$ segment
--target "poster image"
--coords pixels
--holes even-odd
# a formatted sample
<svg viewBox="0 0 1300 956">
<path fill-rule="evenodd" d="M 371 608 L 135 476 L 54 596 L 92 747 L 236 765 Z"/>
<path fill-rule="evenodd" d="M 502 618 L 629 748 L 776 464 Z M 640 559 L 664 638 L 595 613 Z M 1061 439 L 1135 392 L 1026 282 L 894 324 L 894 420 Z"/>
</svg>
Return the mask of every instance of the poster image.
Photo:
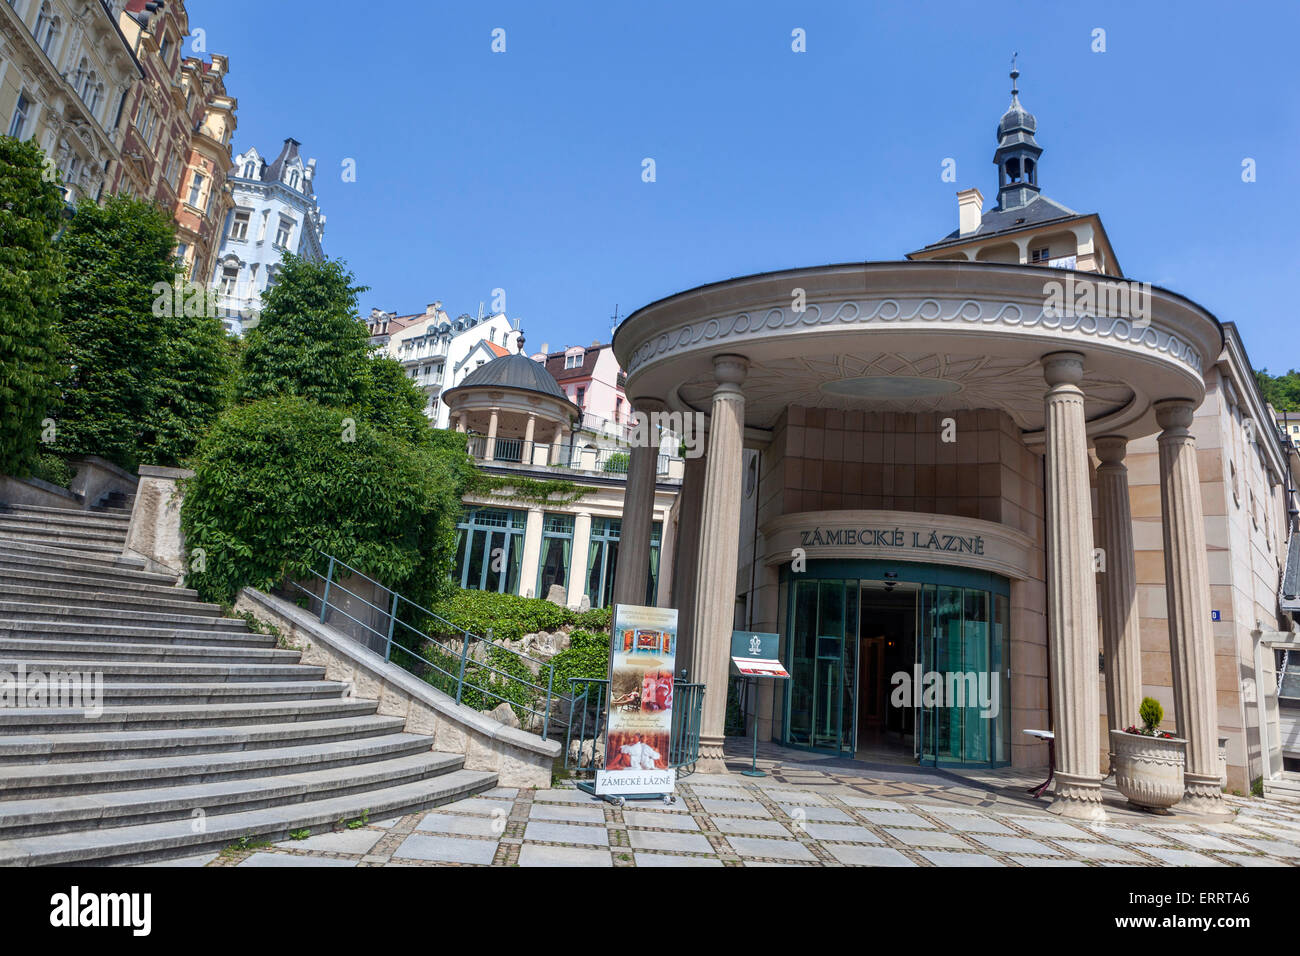
<svg viewBox="0 0 1300 956">
<path fill-rule="evenodd" d="M 676 772 L 669 767 L 677 624 L 677 609 L 619 605 L 614 608 L 605 769 L 597 772 L 596 789 L 597 794 L 659 794 L 672 792 Z"/>
</svg>

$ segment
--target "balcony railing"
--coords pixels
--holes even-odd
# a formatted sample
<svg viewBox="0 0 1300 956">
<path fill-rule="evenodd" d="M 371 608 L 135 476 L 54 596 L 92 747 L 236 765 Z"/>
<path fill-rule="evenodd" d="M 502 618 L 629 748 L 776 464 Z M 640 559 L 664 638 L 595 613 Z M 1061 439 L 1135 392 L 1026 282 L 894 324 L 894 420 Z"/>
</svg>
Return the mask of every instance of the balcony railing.
<svg viewBox="0 0 1300 956">
<path fill-rule="evenodd" d="M 560 468 L 625 477 L 629 467 L 631 449 L 625 446 L 601 447 L 583 443 L 557 443 L 526 441 L 520 438 L 497 437 L 493 440 L 482 434 L 470 434 L 468 438 L 468 452 L 473 459 L 485 462 L 528 465 L 535 467 Z M 657 461 L 656 474 L 670 478 L 682 477 L 684 464 L 682 459 L 660 454 Z"/>
</svg>

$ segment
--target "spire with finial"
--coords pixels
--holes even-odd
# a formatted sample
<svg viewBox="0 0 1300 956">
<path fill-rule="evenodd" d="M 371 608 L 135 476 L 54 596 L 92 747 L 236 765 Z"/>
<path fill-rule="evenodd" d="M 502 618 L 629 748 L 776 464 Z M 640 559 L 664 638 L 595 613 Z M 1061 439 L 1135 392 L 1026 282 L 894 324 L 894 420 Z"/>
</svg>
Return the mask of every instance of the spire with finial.
<svg viewBox="0 0 1300 956">
<path fill-rule="evenodd" d="M 1042 149 L 1035 140 L 1036 118 L 1021 106 L 1019 99 L 1017 53 L 1012 58 L 1010 77 L 1012 81 L 1011 103 L 998 124 L 998 145 L 993 158 L 999 169 L 999 208 L 1006 210 L 1026 205 L 1038 196 L 1037 168 Z"/>
</svg>

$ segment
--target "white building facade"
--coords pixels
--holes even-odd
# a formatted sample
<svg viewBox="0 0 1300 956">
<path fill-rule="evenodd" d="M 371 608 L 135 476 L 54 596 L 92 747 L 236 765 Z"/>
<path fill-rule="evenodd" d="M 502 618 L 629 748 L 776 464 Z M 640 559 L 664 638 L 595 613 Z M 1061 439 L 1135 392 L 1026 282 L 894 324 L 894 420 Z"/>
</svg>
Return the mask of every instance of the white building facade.
<svg viewBox="0 0 1300 956">
<path fill-rule="evenodd" d="M 219 292 L 219 306 L 228 329 L 238 335 L 251 326 L 251 320 L 260 314 L 264 291 L 274 282 L 285 251 L 313 261 L 325 258 L 322 243 L 326 219 L 320 210 L 314 190 L 315 159 L 304 161 L 299 153 L 300 143 L 289 137 L 276 158 L 268 163 L 254 146 L 236 157 L 228 178 L 233 194 L 233 206 L 225 221 L 221 247 L 210 284 Z"/>
</svg>

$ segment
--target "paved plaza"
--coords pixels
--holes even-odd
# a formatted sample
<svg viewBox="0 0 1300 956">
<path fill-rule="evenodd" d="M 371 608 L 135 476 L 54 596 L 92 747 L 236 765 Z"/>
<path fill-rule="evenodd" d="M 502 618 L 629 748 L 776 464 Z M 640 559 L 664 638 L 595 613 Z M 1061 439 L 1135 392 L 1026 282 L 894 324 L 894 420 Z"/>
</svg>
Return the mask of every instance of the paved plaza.
<svg viewBox="0 0 1300 956">
<path fill-rule="evenodd" d="M 497 789 L 429 811 L 262 847 L 196 857 L 161 865 L 260 866 L 842 866 L 1292 866 L 1300 864 L 1300 806 L 1228 796 L 1235 818 L 1227 820 L 1181 816 L 1157 817 L 1129 810 L 1109 783 L 1106 788 L 1108 822 L 1099 826 L 1064 820 L 1047 812 L 1048 798 L 1035 799 L 1025 792 L 1035 775 L 1006 770 L 956 774 L 922 768 L 869 765 L 764 747 L 758 764 L 769 777 L 692 774 L 680 780 L 676 802 L 630 801 L 622 808 L 595 799 L 567 783 L 548 790 Z M 731 769 L 745 767 L 738 747 Z"/>
</svg>

